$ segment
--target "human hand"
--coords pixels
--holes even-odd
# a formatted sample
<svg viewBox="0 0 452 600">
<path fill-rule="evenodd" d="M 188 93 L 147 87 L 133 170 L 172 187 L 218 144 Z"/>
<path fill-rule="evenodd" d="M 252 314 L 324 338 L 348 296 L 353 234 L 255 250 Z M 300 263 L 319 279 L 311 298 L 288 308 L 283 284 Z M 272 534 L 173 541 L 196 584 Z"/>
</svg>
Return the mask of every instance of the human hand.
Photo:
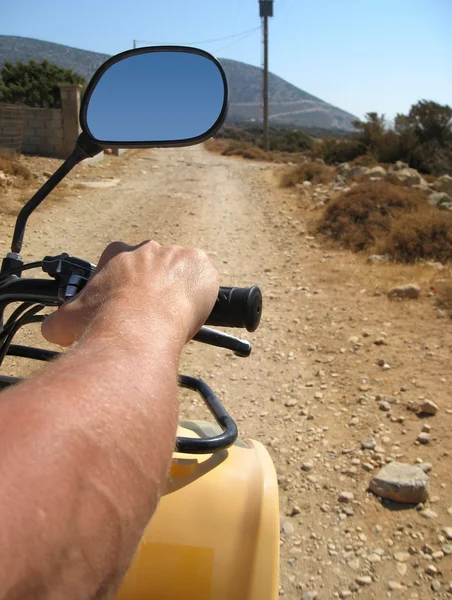
<svg viewBox="0 0 452 600">
<path fill-rule="evenodd" d="M 116 327 L 123 334 L 129 323 L 145 333 L 147 325 L 159 323 L 171 334 L 175 334 L 182 344 L 192 338 L 205 322 L 214 305 L 219 290 L 219 275 L 206 253 L 197 249 L 187 249 L 177 246 L 163 246 L 153 241 L 146 241 L 135 247 L 121 242 L 113 242 L 102 253 L 96 271 L 84 289 L 72 300 L 63 305 L 42 323 L 42 334 L 48 341 L 64 346 L 68 346 L 82 337 L 84 333 L 93 329 L 106 330 Z"/>
</svg>

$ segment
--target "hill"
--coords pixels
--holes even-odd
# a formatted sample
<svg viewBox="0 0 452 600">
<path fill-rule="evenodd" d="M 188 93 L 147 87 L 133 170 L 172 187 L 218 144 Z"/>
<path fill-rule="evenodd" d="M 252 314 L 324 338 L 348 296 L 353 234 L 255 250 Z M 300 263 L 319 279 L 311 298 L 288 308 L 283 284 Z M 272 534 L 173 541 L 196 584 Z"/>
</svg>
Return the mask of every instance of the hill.
<svg viewBox="0 0 452 600">
<path fill-rule="evenodd" d="M 356 117 L 311 95 L 291 84 L 271 72 L 269 78 L 269 105 L 270 123 L 277 125 L 286 125 L 298 127 L 347 130 L 353 130 L 352 122 Z M 22 61 L 27 62 L 31 59 L 41 61 L 45 59 L 62 67 L 70 69 L 89 79 L 97 68 L 107 59 L 109 55 L 24 37 L 0 35 L 0 67 L 6 59 L 12 62 Z M 228 122 L 250 123 L 262 121 L 262 91 L 262 69 L 251 65 L 228 59 L 219 59 L 225 70 L 230 85 L 230 104 Z"/>
</svg>

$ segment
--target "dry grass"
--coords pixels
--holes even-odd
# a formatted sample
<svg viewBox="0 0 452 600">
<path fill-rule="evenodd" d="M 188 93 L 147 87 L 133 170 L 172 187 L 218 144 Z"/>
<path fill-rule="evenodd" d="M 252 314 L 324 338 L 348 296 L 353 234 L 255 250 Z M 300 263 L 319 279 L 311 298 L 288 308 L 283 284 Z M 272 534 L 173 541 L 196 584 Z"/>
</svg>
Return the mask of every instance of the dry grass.
<svg viewBox="0 0 452 600">
<path fill-rule="evenodd" d="M 249 160 L 267 161 L 284 164 L 287 163 L 298 163 L 306 160 L 305 155 L 301 152 L 288 152 L 276 150 L 270 151 L 266 153 L 259 147 L 246 142 L 239 142 L 234 140 L 214 139 L 209 139 L 204 145 L 208 151 L 226 156 L 239 157 L 245 158 Z"/>
<path fill-rule="evenodd" d="M 340 194 L 329 204 L 317 226 L 318 232 L 326 235 L 343 246 L 356 252 L 364 250 L 389 255 L 395 261 L 410 263 L 420 260 L 430 260 L 443 262 L 452 261 L 452 214 L 446 211 L 441 211 L 427 203 L 422 192 L 405 188 L 382 181 L 362 183 L 348 192 Z"/>
<path fill-rule="evenodd" d="M 405 215 L 393 223 L 388 237 L 377 246 L 377 250 L 389 255 L 396 261 L 409 263 L 418 260 L 434 260 L 443 263 L 452 261 L 452 213 L 440 210 L 425 203 L 423 207 L 421 204 L 414 213 Z"/>
<path fill-rule="evenodd" d="M 225 150 L 229 147 L 229 143 L 227 141 L 220 139 L 216 139 L 212 138 L 203 143 L 206 148 L 206 149 L 213 153 L 222 154 L 224 150 Z"/>
<path fill-rule="evenodd" d="M 236 145 L 231 143 L 230 146 L 223 151 L 221 155 L 228 156 L 233 156 L 242 157 L 246 159 L 264 161 L 269 161 L 270 159 L 269 154 L 262 149 L 256 146 L 252 145 L 240 144 Z"/>
<path fill-rule="evenodd" d="M 20 159 L 15 159 L 5 156 L 0 156 L 0 171 L 2 171 L 7 175 L 19 177 L 27 181 L 33 179 L 33 175 L 26 165 L 21 162 Z"/>
<path fill-rule="evenodd" d="M 439 308 L 445 311 L 448 316 L 452 318 L 452 277 L 447 278 L 442 278 L 436 281 L 431 287 L 436 296 L 436 303 Z"/>
<path fill-rule="evenodd" d="M 304 181 L 308 181 L 314 184 L 329 184 L 334 178 L 334 171 L 322 163 L 314 162 L 308 162 L 296 166 L 282 174 L 281 183 L 281 187 L 291 187 L 304 182 Z"/>
</svg>

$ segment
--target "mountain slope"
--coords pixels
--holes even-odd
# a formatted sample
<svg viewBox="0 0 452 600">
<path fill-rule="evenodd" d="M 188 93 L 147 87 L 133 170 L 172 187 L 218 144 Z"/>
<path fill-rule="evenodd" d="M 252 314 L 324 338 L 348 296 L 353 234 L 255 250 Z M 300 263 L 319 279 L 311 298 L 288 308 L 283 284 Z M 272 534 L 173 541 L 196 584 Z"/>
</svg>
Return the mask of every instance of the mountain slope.
<svg viewBox="0 0 452 600">
<path fill-rule="evenodd" d="M 353 129 L 352 122 L 356 117 L 313 96 L 271 73 L 269 73 L 269 108 L 270 120 L 272 124 L 347 130 Z M 0 35 L 0 67 L 6 59 L 14 63 L 20 60 L 27 62 L 31 59 L 41 61 L 45 59 L 62 67 L 71 69 L 88 79 L 92 76 L 95 70 L 107 59 L 108 55 L 29 38 Z M 230 90 L 230 104 L 228 121 L 243 122 L 257 122 L 262 120 L 262 69 L 251 65 L 228 59 L 220 59 L 228 79 Z"/>
</svg>

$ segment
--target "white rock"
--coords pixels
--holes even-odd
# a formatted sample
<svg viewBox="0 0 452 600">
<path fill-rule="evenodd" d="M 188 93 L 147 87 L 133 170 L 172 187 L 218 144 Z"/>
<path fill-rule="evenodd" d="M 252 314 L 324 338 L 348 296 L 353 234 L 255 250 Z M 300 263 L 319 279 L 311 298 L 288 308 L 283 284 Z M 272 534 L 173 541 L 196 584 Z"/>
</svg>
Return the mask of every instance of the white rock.
<svg viewBox="0 0 452 600">
<path fill-rule="evenodd" d="M 294 525 L 289 521 L 285 521 L 282 525 L 281 529 L 285 535 L 292 535 L 295 531 Z"/>
<path fill-rule="evenodd" d="M 394 557 L 397 562 L 405 562 L 409 560 L 411 556 L 408 552 L 396 552 L 395 554 L 394 552 Z"/>
<path fill-rule="evenodd" d="M 342 491 L 339 496 L 338 498 L 339 502 L 346 503 L 352 502 L 354 499 L 354 494 L 350 492 L 344 491 Z"/>
<path fill-rule="evenodd" d="M 389 180 L 402 183 L 408 186 L 417 185 L 421 184 L 423 179 L 416 169 L 406 168 L 402 168 L 397 170 L 392 170 L 389 174 Z"/>
<path fill-rule="evenodd" d="M 429 509 L 426 509 L 422 511 L 421 510 L 420 515 L 427 519 L 434 519 L 438 517 L 437 513 Z"/>
<path fill-rule="evenodd" d="M 366 178 L 370 178 L 381 179 L 385 178 L 387 174 L 385 169 L 381 166 L 376 166 L 372 168 L 365 174 Z"/>
<path fill-rule="evenodd" d="M 435 403 L 430 400 L 425 400 L 419 404 L 418 409 L 419 412 L 425 414 L 430 415 L 434 415 L 439 411 L 438 407 Z"/>
<path fill-rule="evenodd" d="M 404 585 L 399 582 L 393 581 L 389 581 L 388 584 L 388 589 L 391 591 L 397 591 L 406 589 Z"/>
<path fill-rule="evenodd" d="M 434 189 L 440 192 L 444 192 L 449 194 L 452 195 L 452 178 L 451 176 L 446 174 L 440 177 L 435 181 L 434 185 Z"/>
<path fill-rule="evenodd" d="M 364 440 L 361 444 L 361 448 L 367 450 L 371 450 L 375 448 L 377 444 L 376 445 L 376 440 L 372 437 L 367 438 L 369 439 Z"/>
<path fill-rule="evenodd" d="M 419 441 L 419 443 L 424 445 L 429 443 L 430 441 L 430 434 L 425 432 L 421 432 L 417 437 L 417 441 Z"/>
</svg>

